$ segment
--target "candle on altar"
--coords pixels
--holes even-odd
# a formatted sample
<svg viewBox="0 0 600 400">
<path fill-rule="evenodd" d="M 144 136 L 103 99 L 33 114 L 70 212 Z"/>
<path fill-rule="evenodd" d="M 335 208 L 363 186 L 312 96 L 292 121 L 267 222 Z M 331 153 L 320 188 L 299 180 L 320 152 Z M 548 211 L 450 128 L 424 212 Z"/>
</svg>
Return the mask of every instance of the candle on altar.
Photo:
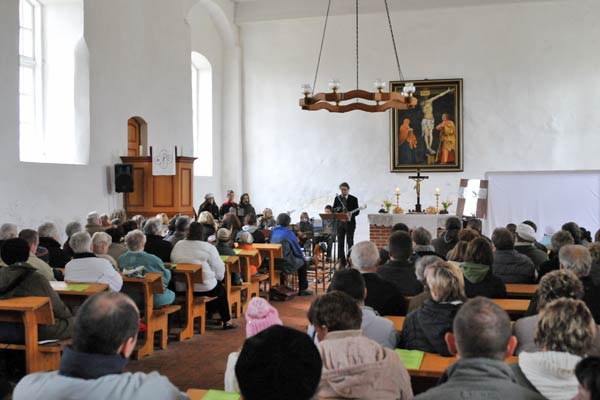
<svg viewBox="0 0 600 400">
<path fill-rule="evenodd" d="M 399 194 L 400 193 L 400 189 L 398 186 L 395 190 L 396 194 Z"/>
<path fill-rule="evenodd" d="M 436 194 L 439 194 L 440 192 L 440 188 L 436 188 Z"/>
</svg>

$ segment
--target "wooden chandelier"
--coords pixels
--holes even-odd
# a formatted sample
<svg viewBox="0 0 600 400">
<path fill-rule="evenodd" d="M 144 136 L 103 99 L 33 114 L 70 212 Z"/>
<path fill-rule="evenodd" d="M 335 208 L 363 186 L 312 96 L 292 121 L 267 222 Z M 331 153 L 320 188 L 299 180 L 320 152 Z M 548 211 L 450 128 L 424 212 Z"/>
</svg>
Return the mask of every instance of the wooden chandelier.
<svg viewBox="0 0 600 400">
<path fill-rule="evenodd" d="M 346 92 L 338 92 L 340 85 L 338 80 L 329 81 L 329 86 L 333 91 L 329 93 L 320 93 L 314 94 L 314 88 L 316 84 L 331 5 L 331 0 L 329 0 L 326 15 L 319 54 L 313 84 L 302 84 L 302 93 L 304 97 L 300 99 L 299 104 L 302 109 L 310 111 L 325 110 L 330 112 L 343 113 L 356 110 L 368 112 L 383 112 L 390 109 L 403 110 L 416 108 L 418 101 L 413 95 L 415 88 L 413 84 L 404 80 L 399 61 L 387 0 L 384 1 L 400 81 L 405 82 L 401 92 L 384 92 L 386 84 L 378 78 L 374 83 L 376 91 L 372 92 L 359 89 L 359 0 L 355 0 L 356 34 L 356 89 Z M 363 100 L 369 101 L 369 103 L 360 101 Z"/>
</svg>

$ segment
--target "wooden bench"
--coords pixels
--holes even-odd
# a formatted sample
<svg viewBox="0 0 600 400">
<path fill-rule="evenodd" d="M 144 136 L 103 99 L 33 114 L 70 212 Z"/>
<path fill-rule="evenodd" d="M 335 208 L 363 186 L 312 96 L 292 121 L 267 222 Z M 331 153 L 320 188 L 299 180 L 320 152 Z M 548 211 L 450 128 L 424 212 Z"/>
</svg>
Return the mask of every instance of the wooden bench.
<svg viewBox="0 0 600 400">
<path fill-rule="evenodd" d="M 282 252 L 282 248 L 281 244 L 272 244 L 266 243 L 262 244 L 260 243 L 256 243 L 252 245 L 261 253 L 262 257 L 269 257 L 269 283 L 270 287 L 272 287 L 280 283 L 281 283 L 280 274 L 275 271 L 275 258 L 283 258 Z"/>
<path fill-rule="evenodd" d="M 167 349 L 168 331 L 168 316 L 171 314 L 180 310 L 182 306 L 176 305 L 169 305 L 158 308 L 153 308 L 153 300 L 154 294 L 160 294 L 164 293 L 164 289 L 162 281 L 162 275 L 159 273 L 147 273 L 144 278 L 133 278 L 123 275 L 123 292 L 137 292 L 143 295 L 143 303 L 142 311 L 144 315 L 143 319 L 147 326 L 146 337 L 145 342 L 139 344 L 134 352 L 133 357 L 136 360 L 153 353 L 154 349 L 154 337 L 156 333 L 160 333 L 160 349 Z"/>
<path fill-rule="evenodd" d="M 70 342 L 70 340 L 65 340 L 54 342 L 44 345 L 38 344 L 38 325 L 53 325 L 55 321 L 52 309 L 52 305 L 49 297 L 19 297 L 5 300 L 0 300 L 0 321 L 12 323 L 22 323 L 24 327 L 24 332 L 25 344 L 18 344 L 0 343 L 0 349 L 25 351 L 26 367 L 26 373 L 55 370 L 59 368 L 62 345 Z"/>
<path fill-rule="evenodd" d="M 399 335 L 402 331 L 403 325 L 406 317 L 402 316 L 385 316 L 383 317 L 393 322 L 395 328 Z"/>
<path fill-rule="evenodd" d="M 206 319 L 206 303 L 215 300 L 217 297 L 198 296 L 194 296 L 193 285 L 203 283 L 202 265 L 192 264 L 178 263 L 180 264 L 164 264 L 173 266 L 172 272 L 174 275 L 174 279 L 183 281 L 186 286 L 183 302 L 186 319 L 186 324 L 182 330 L 178 333 L 178 340 L 181 341 L 192 337 L 194 333 L 194 324 L 196 319 L 200 317 L 199 328 L 199 334 L 205 333 Z"/>
<path fill-rule="evenodd" d="M 241 314 L 242 307 L 241 298 L 241 293 L 243 289 L 248 290 L 250 283 L 245 283 L 238 286 L 232 285 L 231 272 L 235 272 L 242 273 L 239 256 L 222 256 L 226 269 L 224 278 L 229 307 L 230 307 L 232 318 L 238 318 Z"/>
<path fill-rule="evenodd" d="M 248 294 L 244 307 L 252 298 L 260 295 L 260 285 L 270 279 L 270 274 L 262 274 L 254 277 L 250 272 L 250 266 L 255 265 L 259 267 L 262 262 L 262 259 L 259 251 L 256 249 L 254 250 L 242 250 L 237 256 L 240 258 L 243 278 L 245 282 L 249 283 Z"/>
<path fill-rule="evenodd" d="M 102 283 L 65 282 L 51 281 L 50 285 L 59 296 L 66 306 L 69 307 L 74 314 L 87 298 L 96 294 L 97 293 L 109 290 L 109 285 Z M 81 286 L 81 285 L 88 286 L 83 290 L 74 290 L 72 285 Z"/>
<path fill-rule="evenodd" d="M 190 398 L 192 400 L 200 400 L 204 399 L 204 398 L 208 392 L 208 390 L 200 389 L 188 389 L 186 393 Z M 242 399 L 240 395 L 238 395 L 238 399 Z"/>
<path fill-rule="evenodd" d="M 439 378 L 448 367 L 457 360 L 457 357 L 443 357 L 437 354 L 425 353 L 419 369 L 418 370 L 412 369 L 408 369 L 409 375 L 413 378 L 417 377 L 420 378 Z M 506 363 L 513 363 L 518 361 L 518 357 L 512 356 L 505 359 Z"/>
<path fill-rule="evenodd" d="M 538 284 L 506 284 L 507 295 L 509 298 L 522 299 L 531 299 L 535 293 L 538 287 Z"/>
<path fill-rule="evenodd" d="M 518 318 L 523 316 L 527 310 L 529 306 L 530 300 L 526 299 L 490 299 L 495 303 L 502 308 L 513 318 Z"/>
</svg>

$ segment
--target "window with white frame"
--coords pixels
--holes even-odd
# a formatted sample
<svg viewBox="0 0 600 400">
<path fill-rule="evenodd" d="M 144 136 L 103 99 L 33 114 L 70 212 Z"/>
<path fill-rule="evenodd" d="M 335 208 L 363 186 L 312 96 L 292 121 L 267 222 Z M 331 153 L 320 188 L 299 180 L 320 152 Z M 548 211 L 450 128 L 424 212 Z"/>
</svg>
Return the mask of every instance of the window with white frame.
<svg viewBox="0 0 600 400">
<path fill-rule="evenodd" d="M 20 160 L 25 161 L 35 161 L 43 151 L 43 143 L 42 130 L 43 118 L 42 95 L 42 31 L 41 4 L 36 0 L 20 0 L 20 20 L 19 43 L 20 66 L 19 73 L 19 102 L 20 142 Z"/>
<path fill-rule="evenodd" d="M 191 57 L 192 88 L 193 130 L 194 156 L 198 158 L 195 162 L 194 173 L 197 176 L 213 176 L 213 152 L 212 117 L 212 68 L 210 63 L 202 54 L 193 51 Z"/>
</svg>

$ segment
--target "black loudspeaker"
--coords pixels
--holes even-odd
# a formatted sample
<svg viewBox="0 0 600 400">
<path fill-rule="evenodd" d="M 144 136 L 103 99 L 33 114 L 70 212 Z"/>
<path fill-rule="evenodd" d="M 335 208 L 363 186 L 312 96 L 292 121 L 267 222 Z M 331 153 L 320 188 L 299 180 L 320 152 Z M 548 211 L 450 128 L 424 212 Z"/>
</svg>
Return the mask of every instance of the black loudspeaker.
<svg viewBox="0 0 600 400">
<path fill-rule="evenodd" d="M 115 180 L 115 188 L 116 192 L 121 193 L 129 193 L 134 191 L 133 172 L 133 164 L 114 164 Z"/>
</svg>

